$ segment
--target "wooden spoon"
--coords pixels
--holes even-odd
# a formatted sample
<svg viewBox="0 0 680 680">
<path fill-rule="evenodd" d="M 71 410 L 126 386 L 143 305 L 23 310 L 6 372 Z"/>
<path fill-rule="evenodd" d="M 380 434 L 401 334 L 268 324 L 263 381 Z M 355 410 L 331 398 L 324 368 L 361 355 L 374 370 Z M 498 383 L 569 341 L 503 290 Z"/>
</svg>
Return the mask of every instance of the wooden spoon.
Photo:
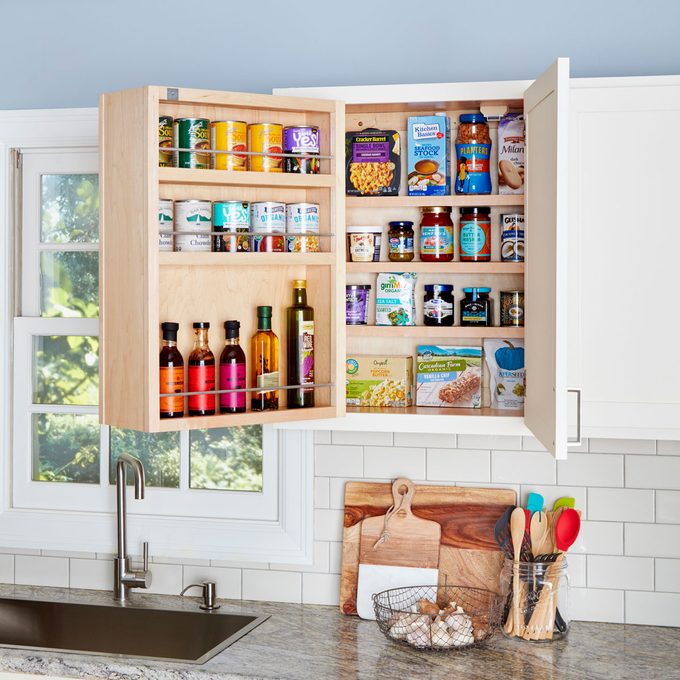
<svg viewBox="0 0 680 680">
<path fill-rule="evenodd" d="M 519 567 L 521 548 L 526 528 L 526 520 L 523 508 L 517 507 L 512 512 L 510 518 L 510 530 L 513 547 L 513 631 L 514 635 L 519 636 L 522 634 L 522 627 L 520 621 L 520 617 L 519 594 L 520 588 Z"/>
<path fill-rule="evenodd" d="M 533 557 L 536 558 L 540 555 L 546 554 L 546 548 L 549 541 L 549 522 L 545 512 L 540 511 L 533 514 L 531 520 L 531 544 Z"/>
</svg>

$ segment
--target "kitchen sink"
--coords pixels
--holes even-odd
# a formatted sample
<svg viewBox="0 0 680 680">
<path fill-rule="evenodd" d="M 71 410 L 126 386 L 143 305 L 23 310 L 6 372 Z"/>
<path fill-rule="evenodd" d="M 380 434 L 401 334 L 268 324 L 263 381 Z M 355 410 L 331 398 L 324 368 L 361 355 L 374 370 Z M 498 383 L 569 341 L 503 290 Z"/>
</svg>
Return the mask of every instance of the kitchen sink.
<svg viewBox="0 0 680 680">
<path fill-rule="evenodd" d="M 0 598 L 0 647 L 5 646 L 74 653 L 145 658 L 199 664 L 203 663 L 239 639 L 268 618 L 217 611 L 209 612 L 143 608 L 132 605 L 114 606 L 4 598 Z"/>
</svg>

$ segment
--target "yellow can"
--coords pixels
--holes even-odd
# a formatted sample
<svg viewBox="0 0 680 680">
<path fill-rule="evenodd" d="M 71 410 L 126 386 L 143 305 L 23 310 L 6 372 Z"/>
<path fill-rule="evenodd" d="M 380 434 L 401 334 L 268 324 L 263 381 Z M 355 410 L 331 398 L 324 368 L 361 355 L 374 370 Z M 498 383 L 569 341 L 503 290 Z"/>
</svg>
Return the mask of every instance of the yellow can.
<svg viewBox="0 0 680 680">
<path fill-rule="evenodd" d="M 250 152 L 263 154 L 261 155 L 253 155 L 249 157 L 249 170 L 265 172 L 282 172 L 282 163 L 283 129 L 283 125 L 272 123 L 248 124 L 248 148 Z"/>
<path fill-rule="evenodd" d="M 246 141 L 247 127 L 246 123 L 242 121 L 214 121 L 210 123 L 211 131 L 211 149 L 221 151 L 247 151 Z M 212 154 L 212 167 L 216 169 L 239 171 L 245 171 L 247 156 L 242 154 L 230 153 L 226 154 Z"/>
</svg>

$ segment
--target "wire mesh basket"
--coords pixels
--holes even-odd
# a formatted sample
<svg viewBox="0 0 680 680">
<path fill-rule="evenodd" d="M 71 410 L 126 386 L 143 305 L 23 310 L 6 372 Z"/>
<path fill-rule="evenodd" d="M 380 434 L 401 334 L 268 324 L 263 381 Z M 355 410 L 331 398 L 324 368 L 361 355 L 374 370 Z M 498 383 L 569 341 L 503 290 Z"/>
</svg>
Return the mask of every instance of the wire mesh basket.
<svg viewBox="0 0 680 680">
<path fill-rule="evenodd" d="M 499 627 L 504 601 L 500 595 L 488 590 L 468 587 L 448 586 L 416 586 L 391 589 L 372 595 L 377 624 L 386 637 L 394 642 L 418 649 L 442 651 L 467 648 L 483 643 L 492 637 Z"/>
</svg>

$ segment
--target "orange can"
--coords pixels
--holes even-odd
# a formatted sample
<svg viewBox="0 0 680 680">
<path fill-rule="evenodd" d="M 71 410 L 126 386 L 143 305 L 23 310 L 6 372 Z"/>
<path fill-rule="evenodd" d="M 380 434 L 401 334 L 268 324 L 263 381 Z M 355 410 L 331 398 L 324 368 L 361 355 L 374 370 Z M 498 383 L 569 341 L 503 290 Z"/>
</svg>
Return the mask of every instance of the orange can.
<svg viewBox="0 0 680 680">
<path fill-rule="evenodd" d="M 283 125 L 272 123 L 249 124 L 247 129 L 248 137 L 248 148 L 250 152 L 263 154 L 261 155 L 253 155 L 249 157 L 249 170 L 265 172 L 282 172 L 282 163 L 283 131 Z M 267 154 L 280 154 L 276 156 Z"/>
<path fill-rule="evenodd" d="M 242 121 L 214 121 L 210 123 L 211 131 L 211 149 L 219 151 L 247 151 L 246 143 L 247 125 Z M 247 156 L 242 154 L 230 153 L 226 154 L 212 154 L 212 168 L 217 169 L 239 171 L 245 171 Z"/>
</svg>

